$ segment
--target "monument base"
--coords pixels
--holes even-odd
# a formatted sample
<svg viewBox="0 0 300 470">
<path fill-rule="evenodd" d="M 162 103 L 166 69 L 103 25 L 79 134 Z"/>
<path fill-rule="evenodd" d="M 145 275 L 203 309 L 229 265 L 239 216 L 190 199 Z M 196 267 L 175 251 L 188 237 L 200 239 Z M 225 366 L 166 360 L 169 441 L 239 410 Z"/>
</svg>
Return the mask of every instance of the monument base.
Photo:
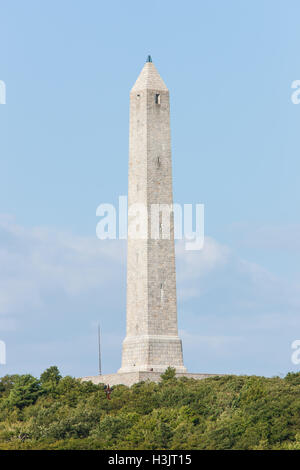
<svg viewBox="0 0 300 470">
<path fill-rule="evenodd" d="M 142 381 L 159 382 L 161 379 L 161 372 L 149 371 L 138 371 L 136 372 L 128 372 L 109 374 L 93 376 L 83 377 L 79 380 L 84 381 L 90 381 L 95 384 L 103 383 L 103 384 L 112 386 L 115 385 L 122 384 L 130 387 L 134 384 Z M 202 374 L 198 373 L 177 372 L 175 376 L 179 378 L 184 377 L 191 378 L 199 380 L 220 375 L 220 376 L 225 374 Z"/>
</svg>

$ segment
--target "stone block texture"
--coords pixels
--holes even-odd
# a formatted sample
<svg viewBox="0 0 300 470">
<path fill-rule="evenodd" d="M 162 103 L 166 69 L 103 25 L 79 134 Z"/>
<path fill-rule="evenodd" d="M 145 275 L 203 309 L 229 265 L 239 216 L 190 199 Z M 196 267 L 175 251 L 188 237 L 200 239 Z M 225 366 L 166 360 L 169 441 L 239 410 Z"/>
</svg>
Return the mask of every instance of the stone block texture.
<svg viewBox="0 0 300 470">
<path fill-rule="evenodd" d="M 173 201 L 169 92 L 153 63 L 147 62 L 132 89 L 130 95 L 129 177 L 128 200 L 128 228 L 127 277 L 127 318 L 126 337 L 123 342 L 122 363 L 119 373 L 163 372 L 168 366 L 174 367 L 178 373 L 187 371 L 183 364 L 182 344 L 178 335 L 177 316 L 176 281 L 173 213 L 170 213 L 169 218 L 158 212 L 156 228 L 153 232 L 152 206 L 159 204 L 172 209 Z M 147 209 L 144 213 L 138 211 L 138 204 Z M 129 227 L 135 227 L 133 233 Z M 166 221 L 168 218 L 169 230 Z"/>
<path fill-rule="evenodd" d="M 90 381 L 95 384 L 103 383 L 103 384 L 112 386 L 122 384 L 130 387 L 131 386 L 136 383 L 143 381 L 157 382 L 161 381 L 160 373 L 156 372 L 151 372 L 141 371 L 139 372 L 135 372 L 119 373 L 84 377 L 79 380 L 84 381 Z M 194 378 L 192 379 L 200 380 L 216 376 L 218 374 L 203 374 L 189 373 L 177 373 L 176 377 L 180 378 L 181 377 Z"/>
</svg>

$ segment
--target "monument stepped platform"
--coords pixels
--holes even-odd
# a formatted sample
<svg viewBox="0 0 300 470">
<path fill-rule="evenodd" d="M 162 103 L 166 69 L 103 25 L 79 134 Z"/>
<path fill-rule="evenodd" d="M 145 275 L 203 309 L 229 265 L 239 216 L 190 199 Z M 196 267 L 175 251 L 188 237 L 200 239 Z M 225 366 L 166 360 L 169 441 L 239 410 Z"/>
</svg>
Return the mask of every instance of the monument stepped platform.
<svg viewBox="0 0 300 470">
<path fill-rule="evenodd" d="M 162 372 L 142 371 L 138 371 L 136 372 L 130 372 L 118 373 L 102 375 L 82 377 L 80 380 L 83 381 L 90 381 L 95 384 L 103 383 L 103 384 L 112 386 L 115 385 L 122 384 L 130 387 L 131 386 L 136 383 L 143 381 L 157 382 L 161 381 L 161 376 Z M 200 380 L 212 377 L 225 375 L 223 374 L 211 374 L 189 373 L 176 373 L 176 377 L 180 378 L 183 377 L 192 378 L 198 380 Z"/>
</svg>

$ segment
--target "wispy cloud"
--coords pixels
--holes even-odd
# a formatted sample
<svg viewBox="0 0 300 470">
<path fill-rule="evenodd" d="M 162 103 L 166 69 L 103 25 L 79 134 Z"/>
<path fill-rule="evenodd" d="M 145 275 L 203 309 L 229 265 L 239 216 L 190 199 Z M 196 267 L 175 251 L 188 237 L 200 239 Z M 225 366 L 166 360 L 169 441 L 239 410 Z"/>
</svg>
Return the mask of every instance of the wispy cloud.
<svg viewBox="0 0 300 470">
<path fill-rule="evenodd" d="M 117 370 L 120 365 L 121 341 L 125 334 L 126 294 L 126 243 L 118 241 L 103 242 L 94 237 L 84 237 L 48 228 L 31 228 L 21 226 L 10 216 L 0 216 L 0 333 L 8 342 L 8 366 L 4 372 L 33 371 L 40 370 L 54 362 L 62 364 L 64 371 L 76 375 L 89 375 L 96 372 L 97 364 L 96 326 L 99 320 L 102 324 L 104 368 L 106 372 Z M 276 275 L 260 265 L 241 258 L 229 247 L 207 236 L 202 252 L 185 252 L 183 242 L 176 245 L 177 263 L 179 319 L 186 364 L 195 371 L 213 372 L 243 371 L 247 370 L 270 374 L 292 368 L 290 361 L 290 341 L 300 335 L 299 309 L 300 305 L 300 285 Z"/>
<path fill-rule="evenodd" d="M 264 224 L 236 223 L 228 227 L 229 232 L 233 234 L 238 243 L 243 246 L 255 248 L 260 248 L 269 251 L 273 250 L 282 251 L 287 253 L 291 252 L 295 253 L 300 251 L 300 224 L 284 224 L 286 225 Z"/>
<path fill-rule="evenodd" d="M 43 308 L 51 295 L 63 295 L 71 297 L 75 297 L 94 289 L 109 285 L 116 276 L 116 272 L 125 261 L 125 244 L 120 242 L 115 243 L 110 241 L 101 242 L 96 238 L 82 237 L 45 228 L 26 228 L 16 224 L 12 218 L 0 216 L 0 314 L 16 313 L 25 312 L 29 309 L 36 311 Z"/>
</svg>

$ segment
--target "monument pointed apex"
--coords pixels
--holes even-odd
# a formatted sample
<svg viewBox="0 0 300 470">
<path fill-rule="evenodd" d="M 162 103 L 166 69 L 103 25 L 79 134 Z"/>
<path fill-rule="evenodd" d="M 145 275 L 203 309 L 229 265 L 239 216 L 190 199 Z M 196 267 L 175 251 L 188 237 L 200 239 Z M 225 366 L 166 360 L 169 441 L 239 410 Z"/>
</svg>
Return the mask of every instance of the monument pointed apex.
<svg viewBox="0 0 300 470">
<path fill-rule="evenodd" d="M 131 91 L 134 92 L 148 89 L 155 90 L 167 91 L 168 89 L 156 68 L 154 64 L 150 55 L 149 54 L 147 61 L 144 66 Z"/>
</svg>

